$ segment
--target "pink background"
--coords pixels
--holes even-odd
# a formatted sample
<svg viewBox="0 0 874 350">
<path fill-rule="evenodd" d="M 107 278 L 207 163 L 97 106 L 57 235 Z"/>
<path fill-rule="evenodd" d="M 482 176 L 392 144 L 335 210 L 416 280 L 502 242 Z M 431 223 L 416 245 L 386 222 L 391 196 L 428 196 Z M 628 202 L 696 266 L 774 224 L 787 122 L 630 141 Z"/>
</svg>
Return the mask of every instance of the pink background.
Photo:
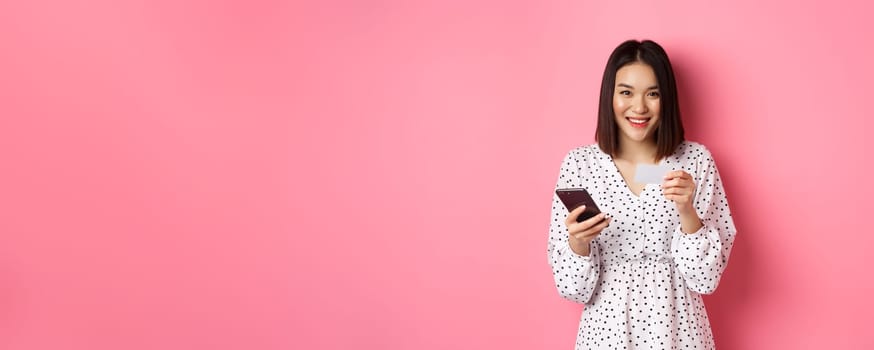
<svg viewBox="0 0 874 350">
<path fill-rule="evenodd" d="M 874 347 L 871 258 L 871 131 L 874 126 L 874 84 L 871 7 L 860 1 L 785 2 L 533 1 L 313 1 L 309 4 L 280 1 L 34 1 L 0 1 L 0 349 L 572 349 L 581 306 L 564 301 L 555 292 L 545 251 L 551 195 L 562 156 L 572 147 L 593 142 L 598 88 L 608 53 L 625 38 L 651 38 L 663 43 L 675 63 L 689 138 L 706 144 L 714 154 L 726 184 L 739 233 L 732 260 L 717 293 L 705 298 L 721 349 L 858 349 Z"/>
</svg>

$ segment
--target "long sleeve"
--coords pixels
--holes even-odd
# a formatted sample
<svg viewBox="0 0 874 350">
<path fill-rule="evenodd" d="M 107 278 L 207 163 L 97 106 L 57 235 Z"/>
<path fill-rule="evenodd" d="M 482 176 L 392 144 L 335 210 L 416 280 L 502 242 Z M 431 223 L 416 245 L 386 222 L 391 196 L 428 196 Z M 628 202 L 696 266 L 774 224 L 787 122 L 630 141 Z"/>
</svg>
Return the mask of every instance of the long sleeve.
<svg viewBox="0 0 874 350">
<path fill-rule="evenodd" d="M 695 203 L 696 210 L 703 223 L 703 227 L 693 234 L 684 234 L 678 225 L 673 234 L 671 242 L 671 252 L 678 270 L 683 277 L 689 289 L 702 294 L 710 294 L 714 292 L 727 265 L 735 237 L 736 231 L 730 212 L 729 206 L 719 174 L 714 161 L 709 152 L 704 151 L 695 176 L 697 184 Z"/>
<path fill-rule="evenodd" d="M 568 241 L 568 232 L 564 222 L 568 214 L 568 211 L 558 197 L 553 193 L 550 228 L 548 240 L 548 260 L 551 267 L 558 292 L 563 298 L 580 303 L 588 303 L 599 279 L 600 257 L 598 243 L 590 243 L 590 255 L 585 257 L 577 254 L 570 248 Z M 583 187 L 579 172 L 581 170 L 572 150 L 565 158 L 562 164 L 556 188 L 579 188 Z"/>
</svg>

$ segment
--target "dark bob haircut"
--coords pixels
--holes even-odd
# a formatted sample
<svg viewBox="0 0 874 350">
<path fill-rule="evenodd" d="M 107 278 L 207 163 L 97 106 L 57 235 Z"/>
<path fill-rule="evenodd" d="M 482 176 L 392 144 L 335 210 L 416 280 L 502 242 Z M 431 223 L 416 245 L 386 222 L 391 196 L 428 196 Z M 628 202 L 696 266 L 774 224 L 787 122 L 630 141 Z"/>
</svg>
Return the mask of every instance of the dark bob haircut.
<svg viewBox="0 0 874 350">
<path fill-rule="evenodd" d="M 609 57 L 603 76 L 599 103 L 598 120 L 595 138 L 603 152 L 613 157 L 617 155 L 619 147 L 618 127 L 614 118 L 613 102 L 617 71 L 624 66 L 638 62 L 651 66 L 656 76 L 660 95 L 660 121 L 655 132 L 655 138 L 657 146 L 656 160 L 672 155 L 678 145 L 684 141 L 684 131 L 681 118 L 676 83 L 672 67 L 666 52 L 659 44 L 649 40 L 640 41 L 628 40 L 619 45 Z"/>
</svg>

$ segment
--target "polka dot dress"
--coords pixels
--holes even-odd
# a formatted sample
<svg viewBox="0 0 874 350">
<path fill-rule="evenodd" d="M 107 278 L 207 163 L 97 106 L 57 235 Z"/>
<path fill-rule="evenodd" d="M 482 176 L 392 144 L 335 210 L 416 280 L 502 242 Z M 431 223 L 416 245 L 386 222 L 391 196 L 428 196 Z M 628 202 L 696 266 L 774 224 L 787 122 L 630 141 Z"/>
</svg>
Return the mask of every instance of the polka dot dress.
<svg viewBox="0 0 874 350">
<path fill-rule="evenodd" d="M 647 184 L 639 196 L 634 195 L 628 187 L 610 155 L 603 153 L 596 144 L 574 149 L 564 158 L 556 188 L 587 188 L 600 209 L 613 217 L 613 222 L 590 244 L 590 256 L 579 256 L 570 249 L 564 221 L 569 213 L 558 197 L 554 195 L 548 245 L 548 255 L 558 292 L 564 298 L 585 304 L 578 331 L 575 349 L 715 349 L 707 314 L 701 296 L 714 291 L 726 266 L 736 232 L 718 171 L 709 151 L 702 145 L 687 141 L 679 145 L 675 153 L 661 161 L 674 170 L 684 170 L 693 176 L 697 187 L 694 202 L 704 227 L 692 234 L 684 234 L 680 229 L 679 216 L 675 204 L 664 198 L 658 184 Z"/>
</svg>

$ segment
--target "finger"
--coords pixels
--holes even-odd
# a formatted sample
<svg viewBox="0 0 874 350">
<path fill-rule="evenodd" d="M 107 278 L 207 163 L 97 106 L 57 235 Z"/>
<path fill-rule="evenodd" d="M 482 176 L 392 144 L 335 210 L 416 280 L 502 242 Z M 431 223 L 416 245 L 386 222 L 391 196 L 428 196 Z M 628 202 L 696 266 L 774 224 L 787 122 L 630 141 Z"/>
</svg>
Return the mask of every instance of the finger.
<svg viewBox="0 0 874 350">
<path fill-rule="evenodd" d="M 690 196 L 686 195 L 678 194 L 667 194 L 663 196 L 668 200 L 674 202 L 683 203 L 688 202 L 691 200 Z"/>
<path fill-rule="evenodd" d="M 666 180 L 669 180 L 675 178 L 679 176 L 681 176 L 681 171 L 670 171 L 672 172 L 668 172 L 663 178 Z"/>
<path fill-rule="evenodd" d="M 672 171 L 668 173 L 664 176 L 664 179 L 667 180 L 676 178 L 680 178 L 684 177 L 688 175 L 689 174 L 682 170 L 675 170 L 677 171 Z"/>
<path fill-rule="evenodd" d="M 587 232 L 591 230 L 599 224 L 604 223 L 602 222 L 610 216 L 605 213 L 600 213 L 595 216 L 586 220 L 585 220 L 577 225 L 574 230 L 574 234 L 579 234 L 585 232 Z"/>
<path fill-rule="evenodd" d="M 664 188 L 668 188 L 675 187 L 692 189 L 695 185 L 693 179 L 683 178 L 674 178 L 676 179 L 669 180 L 664 182 L 661 187 Z"/>
<path fill-rule="evenodd" d="M 600 232 L 601 231 L 607 227 L 608 227 L 613 218 L 609 216 L 607 216 L 595 229 Z"/>
<path fill-rule="evenodd" d="M 686 195 L 692 192 L 688 190 L 688 189 L 680 187 L 673 187 L 669 188 L 663 189 L 663 194 L 666 195 L 681 195 L 679 196 Z"/>
<path fill-rule="evenodd" d="M 590 218 L 585 220 L 580 223 L 581 231 L 587 230 L 595 226 L 599 223 L 610 216 L 605 213 L 600 213 Z"/>
<path fill-rule="evenodd" d="M 670 187 L 672 188 L 667 188 L 662 190 L 663 194 L 666 195 L 674 195 L 681 196 L 688 195 L 692 193 L 691 189 L 682 187 Z"/>
<path fill-rule="evenodd" d="M 680 186 L 682 183 L 682 179 L 678 178 L 674 178 L 674 179 L 664 181 L 661 186 L 662 188 L 666 188 Z"/>
<path fill-rule="evenodd" d="M 612 220 L 612 217 L 608 217 L 599 223 L 589 229 L 579 233 L 575 234 L 574 237 L 578 239 L 584 239 L 596 236 L 602 232 L 609 224 Z"/>
<path fill-rule="evenodd" d="M 685 202 L 693 200 L 691 194 L 687 193 L 666 193 L 668 194 L 664 194 L 664 197 L 672 201 L 676 201 Z"/>
<path fill-rule="evenodd" d="M 607 215 L 604 213 L 599 213 L 592 217 L 583 221 L 578 223 L 575 221 L 568 226 L 569 234 L 574 235 L 586 231 L 590 229 L 594 226 L 602 221 Z"/>
<path fill-rule="evenodd" d="M 585 205 L 581 205 L 570 212 L 569 213 L 565 221 L 566 226 L 570 227 L 571 225 L 576 224 L 576 221 L 579 215 L 584 211 L 585 211 L 586 206 Z"/>
</svg>

